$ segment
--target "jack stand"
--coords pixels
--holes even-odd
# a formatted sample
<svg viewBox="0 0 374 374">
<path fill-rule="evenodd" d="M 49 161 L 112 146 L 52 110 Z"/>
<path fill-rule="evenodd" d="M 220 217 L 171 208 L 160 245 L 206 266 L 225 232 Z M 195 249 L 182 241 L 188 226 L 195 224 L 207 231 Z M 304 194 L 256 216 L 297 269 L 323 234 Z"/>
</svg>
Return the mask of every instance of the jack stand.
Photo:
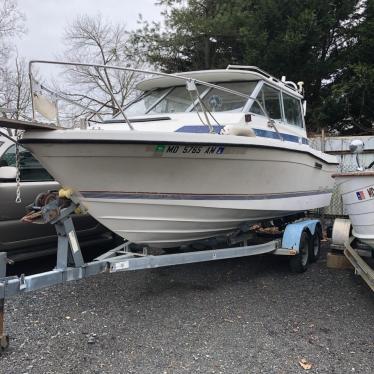
<svg viewBox="0 0 374 374">
<path fill-rule="evenodd" d="M 70 265 L 77 267 L 83 267 L 84 261 L 76 234 L 71 216 L 77 206 L 72 201 L 65 207 L 59 209 L 56 199 L 41 208 L 41 216 L 44 220 L 44 222 L 54 224 L 57 232 L 58 240 L 56 271 L 61 272 L 66 271 Z M 5 332 L 4 324 L 5 308 L 5 297 L 8 296 L 7 289 L 9 285 L 8 279 L 13 277 L 6 278 L 6 269 L 8 260 L 6 252 L 0 252 L 0 351 L 7 349 L 9 345 L 9 336 Z M 19 278 L 19 291 L 24 290 L 24 277 Z"/>
<path fill-rule="evenodd" d="M 4 313 L 5 301 L 3 291 L 4 291 L 0 285 L 0 350 L 5 350 L 9 345 L 9 336 L 5 334 L 4 327 Z M 0 279 L 5 278 L 6 274 L 6 271 L 7 257 L 5 252 L 0 252 Z"/>
<path fill-rule="evenodd" d="M 49 223 L 54 225 L 57 233 L 58 240 L 56 269 L 63 271 L 67 269 L 69 266 L 80 267 L 84 265 L 84 261 L 76 234 L 71 216 L 72 213 L 77 209 L 78 205 L 71 200 L 64 197 L 60 197 L 52 192 L 39 194 L 36 198 L 33 206 L 29 206 L 33 209 L 22 219 L 25 222 Z"/>
</svg>

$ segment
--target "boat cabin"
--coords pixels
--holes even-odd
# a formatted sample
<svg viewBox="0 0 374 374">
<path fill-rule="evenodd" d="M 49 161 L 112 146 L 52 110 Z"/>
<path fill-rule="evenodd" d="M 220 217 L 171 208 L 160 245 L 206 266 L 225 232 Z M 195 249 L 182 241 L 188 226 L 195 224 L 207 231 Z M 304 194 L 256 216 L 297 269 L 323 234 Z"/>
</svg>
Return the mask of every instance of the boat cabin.
<svg viewBox="0 0 374 374">
<path fill-rule="evenodd" d="M 231 67 L 227 69 L 191 72 L 176 74 L 170 77 L 158 77 L 145 80 L 138 84 L 137 88 L 144 93 L 132 101 L 125 109 L 125 113 L 131 121 L 141 116 L 144 122 L 148 118 L 154 120 L 161 116 L 171 119 L 177 114 L 180 118 L 188 118 L 187 122 L 191 121 L 189 114 L 201 113 L 204 109 L 212 117 L 211 121 L 216 125 L 243 122 L 251 125 L 257 136 L 263 136 L 264 131 L 267 137 L 275 138 L 279 136 L 275 130 L 269 131 L 269 118 L 282 130 L 287 140 L 291 140 L 293 135 L 297 137 L 292 140 L 302 143 L 306 142 L 306 136 L 304 118 L 303 97 L 294 83 L 279 80 L 257 68 L 240 69 Z M 195 88 L 199 95 L 187 89 L 185 77 L 195 81 Z M 227 90 L 221 90 L 215 87 L 205 85 L 204 82 L 219 86 Z M 184 79 L 179 79 L 175 76 L 183 77 Z"/>
<path fill-rule="evenodd" d="M 43 91 L 72 105 L 78 105 L 84 116 L 79 123 L 80 128 L 119 130 L 133 130 L 153 132 L 207 133 L 271 138 L 277 140 L 308 144 L 304 119 L 305 110 L 303 106 L 302 85 L 287 81 L 284 77 L 280 80 L 256 67 L 230 65 L 225 69 L 210 70 L 168 74 L 137 69 L 103 65 L 82 64 L 62 62 L 34 61 L 30 63 L 30 73 L 33 102 L 33 121 L 37 112 L 50 121 L 55 121 L 59 125 L 57 98 L 52 104 L 42 95 Z M 91 109 L 51 90 L 39 83 L 32 73 L 32 63 L 49 63 L 66 66 L 72 65 L 78 68 L 112 69 L 153 76 L 138 83 L 137 88 L 141 94 L 123 107 L 117 101 L 113 92 L 109 88 L 109 93 L 117 109 L 108 114 L 100 112 L 103 107 Z M 37 89 L 33 91 L 34 84 Z"/>
</svg>

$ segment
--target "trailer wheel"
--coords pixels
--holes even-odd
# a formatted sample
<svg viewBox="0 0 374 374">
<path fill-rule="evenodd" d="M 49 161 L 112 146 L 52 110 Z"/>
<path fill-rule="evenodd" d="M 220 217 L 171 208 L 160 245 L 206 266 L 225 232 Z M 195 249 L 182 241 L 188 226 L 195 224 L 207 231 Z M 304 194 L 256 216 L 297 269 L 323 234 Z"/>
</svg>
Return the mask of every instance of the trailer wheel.
<svg viewBox="0 0 374 374">
<path fill-rule="evenodd" d="M 321 246 L 322 232 L 320 225 L 317 225 L 315 229 L 315 233 L 311 236 L 310 247 L 310 262 L 315 262 L 319 259 L 320 255 Z"/>
<path fill-rule="evenodd" d="M 302 273 L 306 271 L 310 260 L 310 234 L 309 234 L 305 231 L 303 231 L 300 237 L 299 249 L 299 253 L 296 255 L 290 257 L 290 263 L 289 261 L 290 268 L 293 273 Z"/>
</svg>

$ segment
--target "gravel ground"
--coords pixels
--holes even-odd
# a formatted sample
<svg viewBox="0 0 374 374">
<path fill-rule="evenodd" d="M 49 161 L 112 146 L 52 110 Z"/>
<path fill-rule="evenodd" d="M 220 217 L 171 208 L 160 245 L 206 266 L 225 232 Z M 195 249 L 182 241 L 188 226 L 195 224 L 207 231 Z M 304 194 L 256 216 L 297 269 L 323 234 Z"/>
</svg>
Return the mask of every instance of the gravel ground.
<svg viewBox="0 0 374 374">
<path fill-rule="evenodd" d="M 7 373 L 263 373 L 374 373 L 374 298 L 365 283 L 351 271 L 327 269 L 325 258 L 312 265 L 306 273 L 299 275 L 290 274 L 286 258 L 271 256 L 259 256 L 240 259 L 100 276 L 9 299 L 6 303 L 6 325 L 11 337 L 11 347 L 0 356 L 0 373 Z M 303 359 L 313 367 L 307 371 L 298 364 Z"/>
</svg>

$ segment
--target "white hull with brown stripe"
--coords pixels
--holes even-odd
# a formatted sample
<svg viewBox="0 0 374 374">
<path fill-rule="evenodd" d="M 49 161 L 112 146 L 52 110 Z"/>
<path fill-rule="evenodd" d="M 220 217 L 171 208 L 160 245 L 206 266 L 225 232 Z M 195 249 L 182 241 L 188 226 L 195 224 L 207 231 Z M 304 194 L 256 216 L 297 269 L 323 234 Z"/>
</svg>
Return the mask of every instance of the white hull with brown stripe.
<svg viewBox="0 0 374 374">
<path fill-rule="evenodd" d="M 255 137 L 226 136 L 209 134 L 149 133 L 144 132 L 80 130 L 68 131 L 28 132 L 23 140 L 24 146 L 30 149 L 51 174 L 67 188 L 72 188 L 92 216 L 116 233 L 133 242 L 158 247 L 171 247 L 201 239 L 222 235 L 237 229 L 244 223 L 254 223 L 326 206 L 329 202 L 333 183 L 331 175 L 336 169 L 335 158 L 311 149 L 308 145 Z"/>
</svg>

